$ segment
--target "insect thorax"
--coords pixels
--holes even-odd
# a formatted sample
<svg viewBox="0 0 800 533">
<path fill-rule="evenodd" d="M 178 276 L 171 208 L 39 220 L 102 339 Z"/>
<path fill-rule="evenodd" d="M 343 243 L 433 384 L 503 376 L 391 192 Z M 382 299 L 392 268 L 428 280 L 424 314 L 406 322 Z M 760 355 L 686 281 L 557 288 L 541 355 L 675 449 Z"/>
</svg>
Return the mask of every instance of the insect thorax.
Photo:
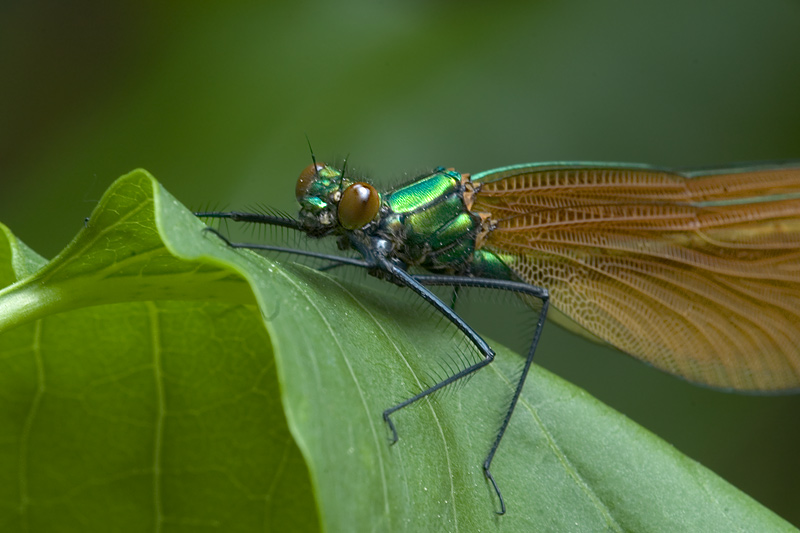
<svg viewBox="0 0 800 533">
<path fill-rule="evenodd" d="M 381 218 L 379 233 L 393 243 L 395 256 L 409 266 L 418 266 L 433 272 L 456 274 L 472 274 L 473 263 L 483 265 L 487 259 L 483 256 L 489 252 L 480 252 L 478 244 L 491 229 L 488 216 L 470 211 L 468 204 L 474 189 L 467 174 L 462 175 L 454 171 L 438 168 L 430 175 L 388 193 L 383 201 L 388 211 Z"/>
</svg>

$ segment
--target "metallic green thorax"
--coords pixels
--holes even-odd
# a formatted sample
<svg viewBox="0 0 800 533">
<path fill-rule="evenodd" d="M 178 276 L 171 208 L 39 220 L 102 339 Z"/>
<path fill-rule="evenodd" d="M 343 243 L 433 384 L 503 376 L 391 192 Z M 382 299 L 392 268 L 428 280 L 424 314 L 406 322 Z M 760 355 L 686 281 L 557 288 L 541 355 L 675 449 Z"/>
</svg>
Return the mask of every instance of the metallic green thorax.
<svg viewBox="0 0 800 533">
<path fill-rule="evenodd" d="M 387 194 L 384 200 L 388 210 L 381 220 L 381 231 L 394 245 L 399 258 L 409 265 L 418 265 L 431 270 L 460 270 L 462 265 L 474 252 L 475 237 L 480 227 L 480 218 L 467 211 L 463 199 L 463 189 L 459 173 L 437 169 L 433 174 Z"/>
<path fill-rule="evenodd" d="M 410 267 L 420 267 L 432 272 L 468 275 L 498 279 L 512 279 L 513 275 L 504 261 L 495 254 L 476 245 L 481 235 L 485 236 L 491 229 L 488 219 L 469 210 L 465 201 L 465 193 L 472 185 L 469 179 L 454 171 L 439 168 L 412 183 L 381 194 L 381 207 L 373 220 L 358 230 L 346 230 L 338 221 L 339 203 L 345 190 L 356 182 L 335 168 L 323 166 L 298 200 L 301 206 L 299 217 L 308 235 L 321 237 L 332 234 L 340 236 L 340 246 L 348 248 L 351 237 L 360 240 L 376 237 L 390 242 L 393 257 Z"/>
<path fill-rule="evenodd" d="M 476 239 L 485 226 L 481 217 L 467 208 L 464 198 L 466 187 L 464 178 L 457 172 L 439 168 L 429 175 L 384 195 L 383 203 L 385 207 L 377 232 L 393 243 L 396 256 L 409 266 L 419 266 L 431 271 L 501 278 L 510 278 L 510 272 L 500 259 L 490 252 L 476 249 Z"/>
</svg>

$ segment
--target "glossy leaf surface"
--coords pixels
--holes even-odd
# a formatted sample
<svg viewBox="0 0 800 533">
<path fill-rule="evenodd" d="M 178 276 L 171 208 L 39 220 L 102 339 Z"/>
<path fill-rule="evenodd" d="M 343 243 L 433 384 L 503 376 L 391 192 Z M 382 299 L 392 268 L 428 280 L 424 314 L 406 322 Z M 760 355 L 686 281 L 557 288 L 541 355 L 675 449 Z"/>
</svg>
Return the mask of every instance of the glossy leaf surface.
<svg viewBox="0 0 800 533">
<path fill-rule="evenodd" d="M 454 394 L 445 394 L 396 416 L 401 441 L 391 448 L 380 411 L 418 387 L 430 365 L 429 350 L 448 347 L 452 337 L 417 308 L 302 267 L 280 266 L 255 254 L 227 249 L 145 172 L 136 171 L 112 186 L 77 239 L 43 269 L 33 273 L 43 261 L 5 230 L 0 265 L 5 284 L 20 281 L 0 292 L 0 422 L 3 436 L 0 463 L 4 479 L 0 522 L 6 530 L 61 531 L 181 531 L 215 528 L 230 531 L 259 531 L 270 528 L 314 530 L 318 520 L 326 530 L 554 530 L 561 531 L 792 530 L 784 521 L 646 431 L 545 371 L 535 368 L 493 468 L 509 505 L 508 516 L 495 517 L 493 494 L 479 468 L 520 364 L 519 356 L 500 349 L 497 362 Z"/>
</svg>

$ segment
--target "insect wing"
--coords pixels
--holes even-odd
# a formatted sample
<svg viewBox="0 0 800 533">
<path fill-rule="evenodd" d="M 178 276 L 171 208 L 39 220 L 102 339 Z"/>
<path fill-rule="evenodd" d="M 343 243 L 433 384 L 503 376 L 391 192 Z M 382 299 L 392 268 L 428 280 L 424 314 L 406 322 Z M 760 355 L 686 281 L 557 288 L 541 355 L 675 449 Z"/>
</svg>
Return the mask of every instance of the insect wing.
<svg viewBox="0 0 800 533">
<path fill-rule="evenodd" d="M 800 163 L 750 168 L 681 173 L 643 166 L 586 164 L 521 165 L 478 174 L 472 179 L 481 184 L 471 210 L 490 214 L 496 225 L 483 246 L 508 259 L 509 265 L 524 281 L 549 289 L 553 306 L 579 329 L 661 369 L 693 381 L 714 387 L 751 391 L 780 391 L 800 388 Z"/>
</svg>

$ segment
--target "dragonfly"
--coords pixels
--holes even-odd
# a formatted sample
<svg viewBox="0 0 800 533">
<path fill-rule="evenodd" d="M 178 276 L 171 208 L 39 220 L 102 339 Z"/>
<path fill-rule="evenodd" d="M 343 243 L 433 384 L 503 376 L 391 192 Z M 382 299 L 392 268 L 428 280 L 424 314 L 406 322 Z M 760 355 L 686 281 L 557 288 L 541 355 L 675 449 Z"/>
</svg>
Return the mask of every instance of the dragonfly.
<svg viewBox="0 0 800 533">
<path fill-rule="evenodd" d="M 356 251 L 357 258 L 259 244 L 235 243 L 208 227 L 231 247 L 284 251 L 366 269 L 372 275 L 410 289 L 459 329 L 480 354 L 475 362 L 382 412 L 394 445 L 399 438 L 392 414 L 488 366 L 496 353 L 471 326 L 431 290 L 430 286 L 473 287 L 511 291 L 539 308 L 535 329 L 515 391 L 482 467 L 498 499 L 498 514 L 506 513 L 506 502 L 490 468 L 522 392 L 547 316 L 569 330 L 610 346 L 688 381 L 718 389 L 757 393 L 788 393 L 800 390 L 800 161 L 755 164 L 687 171 L 665 169 L 639 164 L 580 162 L 555 162 L 514 165 L 473 174 L 438 167 L 407 184 L 383 192 L 340 169 L 316 160 L 299 174 L 294 191 L 301 210 L 296 218 L 271 213 L 201 212 L 196 216 L 286 227 L 314 238 L 334 238 L 342 250 Z"/>
</svg>

